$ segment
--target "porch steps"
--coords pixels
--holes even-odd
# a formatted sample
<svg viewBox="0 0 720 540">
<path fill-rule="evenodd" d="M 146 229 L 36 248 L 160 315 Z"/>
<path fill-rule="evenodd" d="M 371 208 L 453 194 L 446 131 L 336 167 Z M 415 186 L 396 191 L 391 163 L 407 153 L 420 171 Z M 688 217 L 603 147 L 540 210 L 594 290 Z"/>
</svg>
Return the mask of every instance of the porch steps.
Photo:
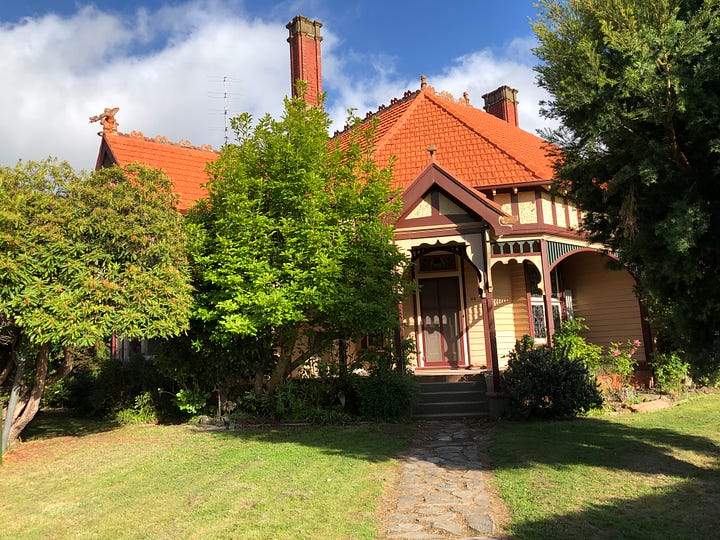
<svg viewBox="0 0 720 540">
<path fill-rule="evenodd" d="M 486 391 L 486 384 L 484 380 L 474 381 L 450 381 L 426 380 L 430 377 L 419 377 L 420 395 L 413 414 L 414 419 L 427 419 L 489 417 L 489 406 Z"/>
</svg>

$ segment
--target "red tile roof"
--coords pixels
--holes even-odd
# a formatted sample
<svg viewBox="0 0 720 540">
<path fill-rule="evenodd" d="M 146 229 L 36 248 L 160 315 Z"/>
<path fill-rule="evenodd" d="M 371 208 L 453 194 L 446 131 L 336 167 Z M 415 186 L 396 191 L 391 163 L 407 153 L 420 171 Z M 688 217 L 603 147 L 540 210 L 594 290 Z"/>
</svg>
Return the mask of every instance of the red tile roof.
<svg viewBox="0 0 720 540">
<path fill-rule="evenodd" d="M 175 192 L 180 196 L 178 208 L 183 212 L 189 209 L 195 201 L 208 195 L 203 186 L 208 179 L 205 169 L 206 164 L 217 160 L 220 154 L 208 146 L 194 147 L 184 141 L 180 143 L 169 143 L 165 137 L 148 138 L 137 132 L 128 135 L 119 133 L 104 134 L 97 165 L 99 167 L 109 163 L 115 163 L 121 166 L 131 163 L 140 163 L 147 166 L 163 170 L 173 182 Z"/>
<path fill-rule="evenodd" d="M 431 86 L 412 93 L 406 93 L 403 99 L 393 101 L 389 107 L 381 107 L 378 112 L 366 118 L 358 127 L 363 130 L 374 118 L 377 123 L 374 139 L 378 164 L 386 165 L 391 156 L 395 156 L 394 175 L 396 185 L 404 189 L 425 169 L 430 161 L 428 146 L 435 146 L 434 162 L 465 184 L 478 189 L 549 181 L 553 176 L 552 160 L 546 156 L 548 143 L 539 137 L 446 94 L 436 94 Z M 343 143 L 349 138 L 349 132 L 345 131 L 335 136 Z"/>
<path fill-rule="evenodd" d="M 346 144 L 351 131 L 366 129 L 374 120 L 376 128 L 373 140 L 376 146 L 376 160 L 381 165 L 387 164 L 391 157 L 395 157 L 394 173 L 395 185 L 404 189 L 411 184 L 430 163 L 429 146 L 435 146 L 434 162 L 463 184 L 476 189 L 498 188 L 521 184 L 549 182 L 553 175 L 552 159 L 546 156 L 548 143 L 539 137 L 444 93 L 437 94 L 431 86 L 414 92 L 406 92 L 403 98 L 392 101 L 390 106 L 382 106 L 356 127 L 336 135 L 335 140 Z M 116 133 L 104 134 L 97 166 L 109 163 L 123 165 L 136 162 L 163 170 L 171 179 L 180 198 L 179 209 L 185 212 L 197 200 L 208 195 L 203 186 L 208 179 L 205 169 L 206 164 L 217 160 L 219 154 L 210 147 L 194 147 L 185 142 L 169 143 L 165 137 L 147 138 L 135 131 L 131 135 Z"/>
</svg>

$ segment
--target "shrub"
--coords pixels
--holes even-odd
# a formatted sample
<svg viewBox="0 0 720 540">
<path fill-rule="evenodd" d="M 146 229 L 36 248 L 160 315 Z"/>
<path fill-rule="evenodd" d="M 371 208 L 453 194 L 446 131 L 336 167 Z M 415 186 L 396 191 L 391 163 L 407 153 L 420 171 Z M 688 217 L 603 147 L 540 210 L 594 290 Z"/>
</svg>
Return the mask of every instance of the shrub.
<svg viewBox="0 0 720 540">
<path fill-rule="evenodd" d="M 419 392 L 418 384 L 414 376 L 389 370 L 379 370 L 368 376 L 356 376 L 357 392 L 360 398 L 360 414 L 365 418 L 388 421 L 399 421 L 409 417 L 416 402 Z"/>
<path fill-rule="evenodd" d="M 665 392 L 674 393 L 682 392 L 683 384 L 688 374 L 690 368 L 690 364 L 684 361 L 681 356 L 682 352 L 677 351 L 669 353 L 656 354 L 650 364 L 654 371 L 659 389 Z"/>
<path fill-rule="evenodd" d="M 192 415 L 197 415 L 207 408 L 207 401 L 211 394 L 201 392 L 195 389 L 182 389 L 175 394 L 175 403 L 179 409 Z"/>
<path fill-rule="evenodd" d="M 315 378 L 299 378 L 287 380 L 277 386 L 273 398 L 274 408 L 273 412 L 276 417 L 299 421 L 315 423 L 341 423 L 349 420 L 349 415 L 344 411 L 345 399 L 345 394 L 340 388 L 340 377 L 317 377 Z"/>
<path fill-rule="evenodd" d="M 582 318 L 575 318 L 565 321 L 553 336 L 553 344 L 555 349 L 561 352 L 571 360 L 580 360 L 593 372 L 597 370 L 601 364 L 602 350 L 600 346 L 588 342 L 580 334 L 581 332 L 589 329 Z"/>
<path fill-rule="evenodd" d="M 134 404 L 130 407 L 120 409 L 115 415 L 116 420 L 123 424 L 132 424 L 155 423 L 158 421 L 157 407 L 154 401 L 153 395 L 149 392 L 145 392 L 135 397 Z"/>
<path fill-rule="evenodd" d="M 600 371 L 606 374 L 610 374 L 614 373 L 619 375 L 622 381 L 623 385 L 627 385 L 637 365 L 637 362 L 634 357 L 637 349 L 640 345 L 640 340 L 629 341 L 625 344 L 612 342 L 607 354 L 603 357 Z"/>
<path fill-rule="evenodd" d="M 582 361 L 572 360 L 560 350 L 555 350 L 548 346 L 535 347 L 532 338 L 524 336 L 511 352 L 508 367 L 504 374 L 504 382 L 510 398 L 509 415 L 519 418 L 539 417 L 544 418 L 558 418 L 575 416 L 586 413 L 591 409 L 602 406 L 602 397 L 598 389 L 596 380 Z"/>
</svg>

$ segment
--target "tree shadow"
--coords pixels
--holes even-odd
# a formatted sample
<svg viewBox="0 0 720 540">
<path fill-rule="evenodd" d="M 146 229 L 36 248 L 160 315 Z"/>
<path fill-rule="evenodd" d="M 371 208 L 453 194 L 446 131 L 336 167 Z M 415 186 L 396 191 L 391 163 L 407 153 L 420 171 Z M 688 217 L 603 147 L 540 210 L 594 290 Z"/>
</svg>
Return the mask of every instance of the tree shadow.
<svg viewBox="0 0 720 540">
<path fill-rule="evenodd" d="M 221 439 L 238 440 L 271 444 L 295 444 L 319 449 L 327 455 L 335 455 L 372 462 L 382 462 L 398 458 L 407 450 L 415 428 L 410 424 L 385 424 L 359 423 L 346 425 L 246 425 L 233 429 L 217 429 L 211 430 Z M 197 432 L 206 431 L 201 429 Z"/>
<path fill-rule="evenodd" d="M 21 435 L 22 439 L 26 441 L 52 438 L 56 437 L 69 436 L 77 437 L 110 431 L 119 427 L 119 422 L 79 416 L 71 410 L 65 409 L 44 409 L 39 411 L 30 423 L 23 431 Z"/>
<path fill-rule="evenodd" d="M 720 446 L 709 438 L 662 428 L 641 427 L 588 418 L 571 421 L 546 423 L 525 423 L 522 430 L 513 429 L 511 437 L 498 437 L 493 448 L 493 464 L 496 471 L 525 468 L 540 465 L 555 470 L 562 470 L 574 465 L 586 465 L 597 475 L 607 471 L 608 481 L 597 495 L 597 502 L 585 508 L 545 518 L 529 519 L 513 525 L 513 532 L 520 538 L 596 538 L 600 539 L 693 538 L 718 538 L 720 532 Z M 639 476 L 648 481 L 642 495 L 632 493 Z M 609 479 L 627 472 L 625 484 L 620 487 Z M 553 497 L 551 486 L 545 485 L 543 496 Z M 614 485 L 618 493 L 610 492 Z"/>
</svg>

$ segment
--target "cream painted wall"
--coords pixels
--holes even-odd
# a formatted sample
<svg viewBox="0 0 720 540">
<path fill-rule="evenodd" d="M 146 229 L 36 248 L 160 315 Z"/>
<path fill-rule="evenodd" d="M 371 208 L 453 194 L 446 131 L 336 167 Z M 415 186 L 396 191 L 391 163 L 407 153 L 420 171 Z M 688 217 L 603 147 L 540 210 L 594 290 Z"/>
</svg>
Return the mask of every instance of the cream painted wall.
<svg viewBox="0 0 720 540">
<path fill-rule="evenodd" d="M 606 348 L 613 342 L 625 343 L 629 340 L 643 340 L 639 303 L 633 291 L 634 280 L 628 272 L 623 270 L 612 270 L 606 267 L 609 257 L 600 254 L 585 252 L 571 256 L 560 263 L 565 289 L 571 289 L 573 296 L 573 307 L 575 316 L 584 318 L 589 330 L 583 334 L 591 342 Z M 637 356 L 638 360 L 645 360 L 644 346 L 638 350 Z"/>
</svg>

